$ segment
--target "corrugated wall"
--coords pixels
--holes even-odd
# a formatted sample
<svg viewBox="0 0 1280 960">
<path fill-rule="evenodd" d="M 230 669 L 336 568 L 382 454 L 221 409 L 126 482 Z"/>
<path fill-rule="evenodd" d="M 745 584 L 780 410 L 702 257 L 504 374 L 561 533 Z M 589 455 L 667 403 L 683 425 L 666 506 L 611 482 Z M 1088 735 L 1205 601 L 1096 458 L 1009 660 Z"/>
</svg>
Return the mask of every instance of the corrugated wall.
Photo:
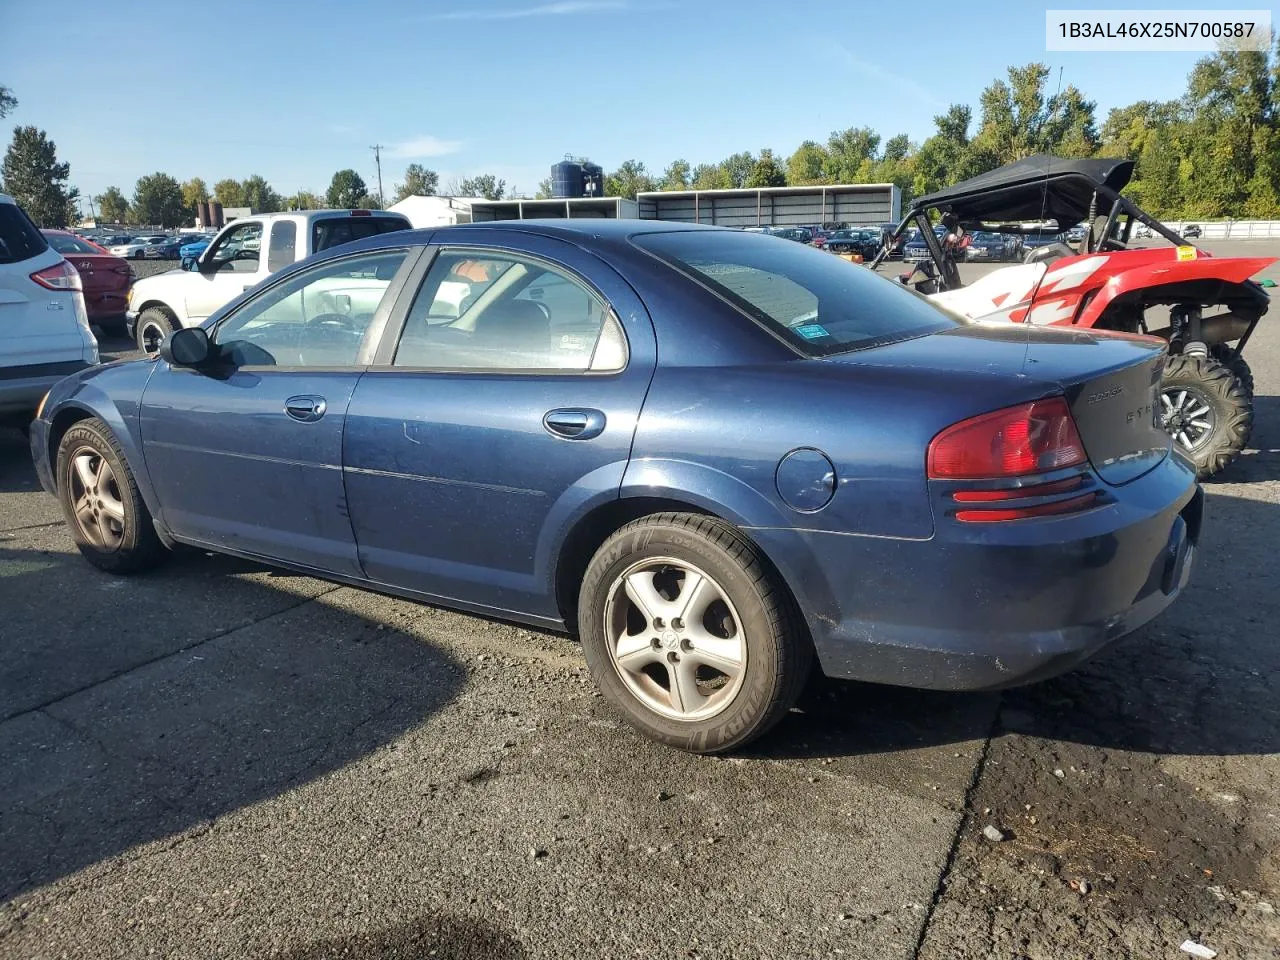
<svg viewBox="0 0 1280 960">
<path fill-rule="evenodd" d="M 668 197 L 657 194 L 643 194 L 639 199 L 639 216 L 644 219 L 690 222 L 738 227 L 771 225 L 789 226 L 841 221 L 856 225 L 890 222 L 899 216 L 898 204 L 894 203 L 896 191 L 890 188 L 861 188 L 853 190 L 830 187 L 824 193 L 820 187 L 801 194 L 762 192 L 746 195 L 735 192 L 725 195 L 711 190 L 694 196 L 678 194 Z"/>
</svg>

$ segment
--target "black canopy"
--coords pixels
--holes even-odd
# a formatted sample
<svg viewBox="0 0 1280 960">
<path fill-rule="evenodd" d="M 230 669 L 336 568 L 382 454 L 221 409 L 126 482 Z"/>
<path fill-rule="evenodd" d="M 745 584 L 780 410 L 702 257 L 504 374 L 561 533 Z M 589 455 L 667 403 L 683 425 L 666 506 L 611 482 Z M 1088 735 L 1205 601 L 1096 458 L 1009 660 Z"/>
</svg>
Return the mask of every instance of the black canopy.
<svg viewBox="0 0 1280 960">
<path fill-rule="evenodd" d="M 1054 219 L 1062 229 L 1078 224 L 1088 215 L 1091 197 L 1100 185 L 1118 193 L 1131 179 L 1134 161 L 1119 158 L 1067 159 L 1043 155 L 1034 155 L 961 182 L 943 190 L 915 199 L 912 203 L 912 209 L 934 208 L 956 214 L 962 222 L 1022 221 Z M 1105 214 L 1111 205 L 1102 201 L 1098 209 Z"/>
</svg>

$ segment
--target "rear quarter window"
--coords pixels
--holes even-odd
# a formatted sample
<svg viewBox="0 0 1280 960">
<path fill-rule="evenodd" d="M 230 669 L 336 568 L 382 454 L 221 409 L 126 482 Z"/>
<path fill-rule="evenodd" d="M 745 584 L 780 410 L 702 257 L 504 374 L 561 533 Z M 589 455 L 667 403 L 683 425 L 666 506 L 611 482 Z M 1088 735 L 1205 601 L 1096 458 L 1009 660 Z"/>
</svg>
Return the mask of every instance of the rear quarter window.
<svg viewBox="0 0 1280 960">
<path fill-rule="evenodd" d="M 407 220 L 399 217 L 376 216 L 362 217 L 339 216 L 318 219 L 314 222 L 312 230 L 312 253 L 316 253 L 341 244 L 368 237 L 411 228 Z"/>
<path fill-rule="evenodd" d="M 789 240 L 735 231 L 692 231 L 640 234 L 632 242 L 698 282 L 808 356 L 821 357 L 930 334 L 961 325 L 964 321 L 910 290 L 876 275 L 867 268 Z"/>
<path fill-rule="evenodd" d="M 44 252 L 50 246 L 24 211 L 15 204 L 5 202 L 0 204 L 0 263 L 16 263 L 30 259 Z"/>
</svg>

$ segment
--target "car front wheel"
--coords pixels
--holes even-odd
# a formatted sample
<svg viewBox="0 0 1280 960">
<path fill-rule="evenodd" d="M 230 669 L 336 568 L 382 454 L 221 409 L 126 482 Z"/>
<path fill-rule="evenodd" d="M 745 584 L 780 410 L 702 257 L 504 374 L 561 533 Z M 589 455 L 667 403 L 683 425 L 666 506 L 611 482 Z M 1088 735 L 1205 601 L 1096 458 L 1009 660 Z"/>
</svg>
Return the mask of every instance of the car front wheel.
<svg viewBox="0 0 1280 960">
<path fill-rule="evenodd" d="M 164 339 L 176 329 L 175 319 L 166 311 L 156 307 L 149 307 L 140 314 L 136 323 L 135 337 L 138 348 L 149 355 L 157 352 Z"/>
<path fill-rule="evenodd" d="M 671 746 L 699 753 L 720 753 L 738 748 L 761 736 L 790 710 L 806 681 L 812 660 L 812 646 L 793 600 L 754 545 L 729 523 L 703 515 L 671 513 L 646 517 L 622 527 L 601 546 L 586 570 L 579 601 L 579 625 L 585 657 L 601 692 L 624 717 L 645 734 Z"/>
<path fill-rule="evenodd" d="M 95 418 L 77 422 L 63 436 L 59 444 L 56 469 L 59 500 L 77 546 L 88 561 L 99 569 L 120 574 L 139 572 L 156 564 L 165 553 L 148 511 L 117 442 L 104 422 Z"/>
</svg>

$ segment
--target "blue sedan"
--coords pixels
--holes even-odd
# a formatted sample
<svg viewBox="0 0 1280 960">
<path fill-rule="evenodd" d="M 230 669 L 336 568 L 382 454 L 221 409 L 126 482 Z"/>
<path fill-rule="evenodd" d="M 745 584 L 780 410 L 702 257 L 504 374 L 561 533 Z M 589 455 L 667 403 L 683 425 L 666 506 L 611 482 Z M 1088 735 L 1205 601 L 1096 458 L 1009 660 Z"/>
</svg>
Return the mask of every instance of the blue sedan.
<svg viewBox="0 0 1280 960">
<path fill-rule="evenodd" d="M 201 325 L 171 333 L 155 358 L 94 367 L 57 384 L 30 430 L 33 454 L 44 489 L 59 498 L 77 545 L 91 564 L 120 575 L 144 570 L 184 543 L 461 610 L 576 633 L 599 689 L 644 733 L 681 749 L 714 753 L 742 746 L 784 717 L 815 661 L 830 676 L 939 689 L 997 689 L 1062 672 L 1162 611 L 1186 584 L 1200 528 L 1201 491 L 1155 418 L 1163 349 L 1158 341 L 1083 331 L 970 324 L 874 273 L 796 242 L 739 231 L 647 221 L 526 221 L 381 235 L 322 252 L 246 291 Z"/>
<path fill-rule="evenodd" d="M 198 257 L 208 247 L 212 240 L 212 236 L 201 236 L 199 238 L 186 243 L 179 247 L 178 254 L 182 259 Z"/>
</svg>

